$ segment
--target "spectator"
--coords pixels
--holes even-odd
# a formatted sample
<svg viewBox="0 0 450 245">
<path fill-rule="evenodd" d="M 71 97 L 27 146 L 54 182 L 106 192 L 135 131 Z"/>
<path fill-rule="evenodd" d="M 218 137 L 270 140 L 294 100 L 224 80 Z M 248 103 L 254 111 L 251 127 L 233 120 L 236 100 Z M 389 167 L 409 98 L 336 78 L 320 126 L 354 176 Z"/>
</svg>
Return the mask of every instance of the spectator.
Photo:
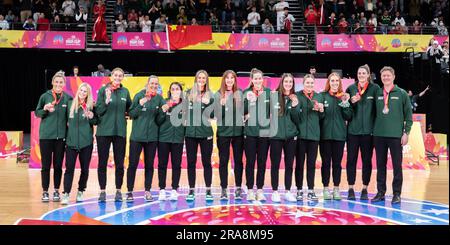
<svg viewBox="0 0 450 245">
<path fill-rule="evenodd" d="M 361 25 L 361 27 L 365 27 L 367 23 L 367 18 L 365 16 L 364 12 L 361 12 L 359 16 L 359 21 Z"/>
<path fill-rule="evenodd" d="M 374 26 L 376 31 L 376 29 L 378 24 L 377 17 L 375 13 L 373 13 L 370 15 L 370 19 L 369 19 L 372 23 Z"/>
<path fill-rule="evenodd" d="M 56 1 L 55 3 L 54 1 L 52 4 L 51 2 L 50 8 L 50 12 L 52 20 L 52 22 L 57 22 L 57 20 L 59 24 L 59 11 L 57 5 Z M 55 17 L 58 16 L 57 18 Z"/>
<path fill-rule="evenodd" d="M 438 34 L 442 36 L 448 36 L 448 31 L 444 24 L 445 23 L 441 20 L 440 22 L 439 20 L 439 24 L 437 28 L 438 30 Z"/>
<path fill-rule="evenodd" d="M 337 3 L 337 11 L 339 14 L 342 13 L 345 15 L 346 13 L 345 8 L 346 4 L 345 0 L 338 0 Z"/>
<path fill-rule="evenodd" d="M 349 26 L 354 27 L 356 23 L 356 22 L 360 22 L 356 19 L 356 15 L 355 14 L 351 14 L 351 16 L 347 21 L 349 25 Z"/>
<path fill-rule="evenodd" d="M 49 31 L 50 29 L 50 23 L 49 19 L 46 18 L 44 13 L 40 13 L 39 17 L 37 21 L 37 30 L 44 31 Z"/>
<path fill-rule="evenodd" d="M 135 9 L 131 9 L 129 13 L 128 12 L 128 17 L 127 17 L 129 25 L 131 26 L 132 24 L 133 23 L 137 25 L 138 18 L 138 14 L 136 13 Z"/>
<path fill-rule="evenodd" d="M 5 19 L 8 23 L 12 23 L 16 21 L 15 20 L 16 16 L 13 14 L 12 10 L 9 10 L 7 15 L 6 15 Z"/>
<path fill-rule="evenodd" d="M 126 32 L 126 30 L 128 26 L 127 21 L 123 18 L 123 14 L 119 14 L 118 17 L 119 18 L 115 21 L 116 29 L 117 27 L 117 32 Z"/>
<path fill-rule="evenodd" d="M 238 28 L 237 23 L 235 19 L 231 19 L 230 24 L 226 26 L 225 30 L 224 30 L 225 32 L 236 33 L 240 33 L 239 26 Z"/>
<path fill-rule="evenodd" d="M 449 45 L 448 41 L 444 41 L 443 44 L 442 48 L 443 54 L 441 61 L 442 60 L 441 64 L 442 63 L 441 67 L 443 66 L 447 74 L 448 74 L 449 70 Z"/>
<path fill-rule="evenodd" d="M 31 9 L 32 5 L 31 0 L 17 0 L 19 1 L 20 17 L 20 21 L 25 23 L 28 22 L 28 17 L 32 16 L 32 12 Z"/>
<path fill-rule="evenodd" d="M 401 16 L 399 11 L 398 10 L 395 14 L 396 17 L 395 18 L 392 22 L 392 24 L 395 24 L 395 26 L 397 22 L 399 22 L 401 26 L 405 26 L 406 24 L 406 23 L 403 17 Z"/>
<path fill-rule="evenodd" d="M 183 18 L 181 17 L 179 17 L 177 22 L 176 25 L 184 25 L 183 20 Z"/>
<path fill-rule="evenodd" d="M 248 21 L 244 19 L 243 21 L 242 19 L 242 26 L 241 33 L 246 34 L 250 33 L 249 32 L 248 27 L 249 29 L 249 26 Z"/>
<path fill-rule="evenodd" d="M 338 32 L 341 33 L 345 33 L 347 32 L 348 24 L 348 23 L 345 18 L 343 14 L 341 14 L 341 16 L 340 20 L 338 24 Z"/>
<path fill-rule="evenodd" d="M 367 0 L 363 1 L 365 2 L 365 12 L 366 16 L 371 16 L 374 11 L 376 7 L 374 3 L 373 4 L 372 0 Z"/>
<path fill-rule="evenodd" d="M 361 9 L 359 8 L 356 0 L 353 0 L 352 3 L 348 9 L 348 14 L 355 14 L 356 17 L 357 13 L 360 13 L 361 11 Z"/>
<path fill-rule="evenodd" d="M 71 76 L 76 77 L 82 76 L 81 75 L 79 72 L 79 67 L 77 66 L 73 66 L 72 72 Z"/>
<path fill-rule="evenodd" d="M 381 30 L 383 34 L 387 34 L 389 25 L 391 24 L 391 16 L 390 16 L 388 11 L 386 9 L 383 13 L 383 14 L 380 19 L 381 19 Z"/>
<path fill-rule="evenodd" d="M 0 15 L 0 29 L 3 30 L 7 30 L 9 29 L 9 25 L 8 21 L 5 20 L 3 15 L 1 13 Z"/>
<path fill-rule="evenodd" d="M 23 29 L 26 30 L 34 30 L 32 31 L 36 30 L 36 24 L 31 16 L 27 18 L 23 25 Z"/>
<path fill-rule="evenodd" d="M 431 86 L 439 91 L 442 91 L 441 76 L 441 60 L 444 55 L 443 49 L 442 48 L 437 40 L 433 40 L 435 41 L 432 41 L 432 45 L 428 47 L 427 51 L 427 55 L 431 64 L 430 81 L 433 81 L 432 82 Z"/>
<path fill-rule="evenodd" d="M 327 21 L 327 30 L 329 34 L 331 34 L 335 33 L 336 23 L 337 25 L 337 20 L 335 16 L 335 14 L 333 11 Z"/>
<path fill-rule="evenodd" d="M 88 12 L 89 14 L 90 6 L 90 1 L 88 0 L 78 0 L 77 4 L 79 9 L 83 8 L 87 14 Z M 121 1 L 123 2 L 123 0 L 118 0 Z"/>
<path fill-rule="evenodd" d="M 230 1 L 232 0 L 227 0 L 224 2 L 224 6 L 222 12 L 222 24 L 225 25 L 233 19 L 235 19 L 236 16 L 235 11 L 235 4 Z M 239 2 L 238 3 L 239 5 Z"/>
<path fill-rule="evenodd" d="M 374 34 L 376 30 L 376 27 L 373 22 L 373 19 L 369 19 L 367 23 L 367 29 L 366 27 L 367 33 L 372 34 Z"/>
<path fill-rule="evenodd" d="M 317 21 L 318 14 L 317 13 L 313 7 L 312 5 L 308 5 L 308 7 L 304 14 L 305 16 L 307 26 L 308 25 L 315 25 Z"/>
<path fill-rule="evenodd" d="M 395 1 L 393 0 L 391 0 L 389 6 L 387 8 L 388 12 L 390 16 L 394 16 L 396 11 L 398 10 L 396 10 Z"/>
<path fill-rule="evenodd" d="M 412 34 L 421 34 L 422 30 L 422 26 L 420 22 L 416 19 L 411 27 L 410 26 L 409 33 Z"/>
<path fill-rule="evenodd" d="M 166 23 L 166 17 L 163 13 L 160 17 L 161 18 L 156 19 L 154 28 L 154 32 L 165 32 L 166 30 L 167 21 Z"/>
<path fill-rule="evenodd" d="M 357 34 L 361 34 L 365 33 L 364 29 L 361 25 L 360 22 L 356 22 L 353 30 L 353 33 Z"/>
<path fill-rule="evenodd" d="M 260 15 L 257 11 L 256 13 L 256 8 L 257 7 L 253 6 L 250 13 L 248 14 L 247 18 L 250 29 L 252 33 L 255 33 L 256 31 L 256 29 L 259 24 L 260 19 Z"/>
<path fill-rule="evenodd" d="M 281 1 L 276 4 L 275 3 L 273 10 L 276 11 L 277 15 L 277 31 L 281 31 L 282 28 L 284 23 L 284 8 L 289 7 L 289 4 L 283 0 L 279 0 Z"/>
<path fill-rule="evenodd" d="M 88 9 L 83 6 L 80 6 L 79 9 L 78 13 L 75 15 L 75 19 L 77 23 L 82 24 L 86 24 L 88 16 L 87 10 Z"/>
<path fill-rule="evenodd" d="M 130 23 L 129 21 L 129 25 L 127 31 L 128 32 L 139 32 L 139 27 L 138 29 L 137 22 L 135 21 L 131 21 Z"/>
<path fill-rule="evenodd" d="M 169 0 L 169 3 L 165 6 L 164 13 L 166 14 L 169 23 L 174 23 L 178 14 L 178 7 L 175 1 L 173 0 Z"/>
<path fill-rule="evenodd" d="M 191 21 L 191 25 L 193 26 L 197 26 L 198 24 L 197 19 L 196 18 L 192 18 Z"/>
<path fill-rule="evenodd" d="M 75 13 L 76 6 L 74 1 L 70 0 L 65 0 L 62 5 L 63 16 L 65 17 L 69 17 L 69 20 L 72 19 L 74 17 Z"/>
<path fill-rule="evenodd" d="M 212 30 L 214 31 L 218 31 L 219 29 L 219 23 L 218 19 L 215 14 L 214 12 L 210 12 L 209 24 L 212 26 Z"/>
<path fill-rule="evenodd" d="M 151 32 L 151 28 L 152 24 L 151 20 L 150 20 L 148 15 L 145 15 L 143 20 L 140 23 L 140 25 L 142 32 Z"/>
<path fill-rule="evenodd" d="M 97 66 L 98 70 L 92 73 L 92 76 L 97 77 L 109 77 L 111 74 L 110 70 L 103 68 L 105 67 L 101 64 L 100 64 Z"/>
<path fill-rule="evenodd" d="M 147 14 L 151 7 L 153 3 L 149 0 L 140 0 L 141 6 L 141 8 L 140 8 L 143 12 L 143 13 Z"/>
<path fill-rule="evenodd" d="M 159 1 L 153 2 L 153 3 L 151 7 L 148 12 L 151 21 L 156 23 L 156 20 L 160 18 L 162 9 L 161 1 L 157 0 Z"/>
<path fill-rule="evenodd" d="M 314 77 L 316 73 L 316 67 L 314 66 L 310 66 L 309 70 L 309 74 L 313 75 Z"/>
<path fill-rule="evenodd" d="M 114 15 L 119 16 L 117 15 L 123 14 L 125 13 L 124 2 L 124 0 L 117 0 L 114 7 Z"/>
<path fill-rule="evenodd" d="M 180 18 L 182 19 L 181 24 L 182 25 L 186 25 L 188 23 L 187 16 L 185 13 L 185 8 L 183 7 L 182 6 L 179 10 L 179 14 L 177 15 L 177 19 L 180 26 Z"/>
<path fill-rule="evenodd" d="M 274 28 L 272 24 L 271 24 L 269 19 L 267 17 L 264 21 L 264 23 L 262 25 L 262 32 L 265 33 L 273 34 L 274 32 Z"/>
<path fill-rule="evenodd" d="M 47 7 L 43 0 L 33 0 L 32 7 L 33 17 L 34 21 L 36 21 L 37 22 L 40 16 L 40 14 L 45 12 Z"/>
<path fill-rule="evenodd" d="M 391 34 L 403 34 L 402 26 L 401 26 L 400 22 L 396 22 L 395 25 L 395 27 L 388 33 Z"/>
<path fill-rule="evenodd" d="M 288 34 L 291 32 L 293 25 L 293 21 L 294 23 L 295 19 L 292 14 L 289 14 L 289 10 L 287 6 L 284 10 L 283 27 L 283 32 Z"/>
</svg>

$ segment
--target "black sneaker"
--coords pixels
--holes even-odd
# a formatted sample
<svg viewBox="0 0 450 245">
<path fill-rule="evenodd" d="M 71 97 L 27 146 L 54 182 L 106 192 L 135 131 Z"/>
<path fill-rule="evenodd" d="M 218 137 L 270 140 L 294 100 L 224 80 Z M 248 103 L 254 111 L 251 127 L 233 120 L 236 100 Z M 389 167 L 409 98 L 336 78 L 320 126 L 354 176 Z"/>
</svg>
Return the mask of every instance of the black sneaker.
<svg viewBox="0 0 450 245">
<path fill-rule="evenodd" d="M 131 192 L 127 192 L 126 195 L 126 202 L 133 202 L 134 200 L 133 193 Z"/>
<path fill-rule="evenodd" d="M 303 201 L 303 191 L 302 190 L 298 190 L 297 193 L 296 197 L 297 201 Z"/>
<path fill-rule="evenodd" d="M 122 194 L 121 191 L 117 190 L 115 196 L 115 202 L 122 202 L 123 200 Z"/>
<path fill-rule="evenodd" d="M 222 190 L 220 198 L 222 200 L 228 200 L 227 188 L 226 190 L 226 188 L 222 188 Z"/>
<path fill-rule="evenodd" d="M 355 195 L 354 189 L 352 188 L 351 187 L 348 191 L 348 198 L 346 199 L 351 200 L 356 200 Z"/>
<path fill-rule="evenodd" d="M 211 190 L 212 189 L 207 189 L 206 191 L 206 195 L 205 197 L 206 201 L 213 201 L 213 196 Z"/>
<path fill-rule="evenodd" d="M 307 198 L 307 200 L 312 201 L 318 201 L 318 197 L 316 195 L 314 191 L 308 191 Z"/>
<path fill-rule="evenodd" d="M 362 189 L 361 193 L 360 200 L 366 200 L 370 199 L 368 197 L 368 193 L 367 189 L 363 188 L 365 189 Z"/>
<path fill-rule="evenodd" d="M 235 200 L 241 200 L 242 198 L 242 190 L 239 186 L 235 191 Z"/>
<path fill-rule="evenodd" d="M 49 193 L 47 192 L 43 192 L 41 200 L 43 201 L 41 202 L 49 202 Z"/>
<path fill-rule="evenodd" d="M 385 200 L 385 196 L 384 193 L 382 193 L 378 192 L 375 197 L 370 201 L 373 202 L 378 202 L 383 201 Z"/>
<path fill-rule="evenodd" d="M 106 202 L 106 192 L 101 192 L 98 199 L 99 202 Z"/>
<path fill-rule="evenodd" d="M 394 195 L 391 201 L 391 204 L 397 204 L 401 203 L 401 199 L 400 194 L 394 194 Z"/>
<path fill-rule="evenodd" d="M 53 202 L 59 202 L 61 198 L 60 199 L 60 195 L 58 191 L 55 191 L 53 194 Z"/>
</svg>

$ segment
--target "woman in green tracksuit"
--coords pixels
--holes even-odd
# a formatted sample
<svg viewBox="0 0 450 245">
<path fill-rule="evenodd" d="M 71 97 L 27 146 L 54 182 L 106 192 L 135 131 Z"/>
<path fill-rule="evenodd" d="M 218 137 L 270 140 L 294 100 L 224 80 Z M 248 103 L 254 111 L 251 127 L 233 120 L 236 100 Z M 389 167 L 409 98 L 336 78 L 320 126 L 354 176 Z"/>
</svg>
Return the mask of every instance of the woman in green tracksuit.
<svg viewBox="0 0 450 245">
<path fill-rule="evenodd" d="M 193 201 L 195 198 L 195 192 L 194 192 L 196 176 L 196 168 L 198 147 L 200 144 L 201 155 L 204 177 L 206 188 L 206 194 L 205 198 L 208 202 L 213 200 L 211 189 L 212 179 L 212 172 L 211 159 L 213 147 L 213 130 L 210 121 L 214 116 L 214 96 L 209 87 L 209 80 L 208 73 L 203 70 L 199 70 L 196 74 L 193 88 L 187 91 L 186 99 L 184 100 L 187 107 L 187 117 L 185 138 L 188 164 L 188 180 L 190 189 L 186 201 Z"/>
<path fill-rule="evenodd" d="M 82 83 L 79 87 L 75 96 L 75 99 L 69 103 L 68 118 L 68 125 L 66 146 L 66 160 L 65 165 L 66 169 L 64 175 L 64 190 L 61 202 L 61 204 L 66 205 L 69 203 L 69 197 L 72 186 L 76 161 L 77 157 L 79 157 L 81 172 L 80 178 L 78 184 L 78 190 L 76 198 L 77 203 L 83 201 L 83 192 L 85 191 L 89 174 L 89 167 L 91 159 L 93 147 L 93 125 L 96 124 L 96 117 L 94 113 L 92 89 L 90 85 L 86 83 Z"/>
<path fill-rule="evenodd" d="M 298 131 L 297 126 L 299 122 L 299 112 L 298 99 L 295 93 L 294 78 L 292 74 L 286 73 L 282 75 L 277 91 L 276 89 L 275 95 L 279 98 L 272 100 L 272 104 L 273 109 L 272 114 L 270 146 L 271 172 L 271 182 L 273 191 L 272 196 L 272 202 L 282 202 L 278 191 L 279 175 L 281 157 L 282 151 L 284 152 L 285 174 L 285 187 L 286 191 L 285 195 L 285 199 L 290 202 L 296 202 L 295 194 L 291 194 L 293 164 L 297 143 L 297 139 Z"/>
<path fill-rule="evenodd" d="M 357 77 L 358 81 L 348 87 L 346 91 L 351 97 L 350 102 L 353 109 L 352 119 L 348 122 L 347 149 L 347 163 L 346 167 L 348 186 L 349 184 L 348 197 L 349 200 L 356 200 L 355 195 L 354 186 L 356 178 L 356 171 L 359 152 L 361 150 L 362 168 L 362 181 L 363 185 L 359 200 L 368 200 L 368 193 L 367 188 L 370 182 L 372 170 L 373 140 L 373 127 L 375 119 L 375 104 L 376 94 L 380 87 L 371 81 L 370 76 L 371 73 L 368 65 L 363 65 L 358 68 L 357 73 Z"/>
<path fill-rule="evenodd" d="M 352 113 L 352 108 L 349 102 L 349 95 L 343 92 L 341 77 L 336 73 L 331 73 L 328 77 L 326 84 L 325 89 L 322 93 L 324 106 L 324 116 L 321 121 L 321 130 L 320 153 L 322 160 L 322 165 L 321 169 L 322 181 L 324 187 L 323 192 L 323 196 L 325 200 L 329 200 L 332 198 L 339 201 L 341 198 L 339 188 L 342 169 L 341 164 L 347 133 L 347 121 L 351 119 Z M 334 189 L 331 197 L 328 187 L 330 179 L 330 171 L 332 167 Z"/>
<path fill-rule="evenodd" d="M 145 191 L 144 196 L 145 201 L 149 202 L 153 200 L 151 193 L 151 187 L 154 169 L 154 160 L 158 143 L 158 135 L 159 127 L 156 120 L 159 114 L 163 113 L 162 108 L 165 102 L 161 95 L 157 94 L 159 83 L 158 77 L 154 76 L 150 76 L 146 85 L 145 89 L 143 89 L 135 95 L 129 112 L 130 117 L 133 121 L 132 126 L 132 131 L 130 136 L 129 161 L 129 165 L 127 169 L 127 187 L 128 191 L 126 195 L 126 201 L 130 202 L 134 201 L 133 192 L 135 181 L 136 172 L 139 162 L 142 149 L 144 152 L 144 162 L 145 174 L 144 187 Z"/>
<path fill-rule="evenodd" d="M 165 105 L 163 105 L 163 113 L 158 114 L 157 121 L 159 125 L 158 154 L 158 173 L 160 193 L 163 192 L 159 196 L 159 200 L 164 200 L 165 198 L 166 177 L 169 158 L 170 155 L 172 170 L 172 190 L 169 197 L 169 200 L 174 201 L 178 200 L 178 194 L 177 190 L 179 186 L 183 148 L 184 144 L 185 128 L 184 124 L 185 116 L 185 112 L 182 105 L 183 91 L 182 85 L 178 82 L 172 82 L 169 87 L 168 98 Z"/>
<path fill-rule="evenodd" d="M 315 167 L 320 136 L 320 126 L 319 121 L 323 116 L 324 108 L 322 94 L 314 92 L 314 77 L 310 74 L 306 74 L 303 79 L 304 90 L 297 92 L 297 96 L 299 101 L 300 110 L 300 114 L 298 127 L 299 133 L 297 140 L 297 148 L 295 174 L 297 189 L 297 200 L 303 200 L 303 176 L 305 160 L 305 156 L 306 154 L 307 175 L 306 173 L 308 189 L 307 199 L 313 201 L 317 201 L 318 199 L 314 191 Z"/>
<path fill-rule="evenodd" d="M 48 191 L 50 183 L 50 169 L 53 162 L 54 176 L 54 186 L 53 201 L 59 203 L 60 199 L 59 189 L 62 175 L 62 166 L 64 155 L 66 131 L 67 127 L 67 118 L 68 102 L 73 99 L 63 91 L 65 84 L 65 77 L 63 72 L 57 72 L 52 79 L 52 89 L 47 91 L 41 95 L 37 106 L 35 110 L 35 115 L 41 119 L 39 134 L 39 142 L 42 165 L 41 176 L 43 193 L 42 196 L 42 202 L 49 202 L 49 196 Z"/>
<path fill-rule="evenodd" d="M 241 187 L 242 183 L 243 167 L 243 106 L 242 93 L 237 86 L 237 76 L 235 72 L 231 70 L 228 70 L 223 73 L 220 89 L 215 96 L 215 101 L 216 109 L 215 114 L 217 118 L 217 143 L 219 155 L 219 164 L 220 184 L 222 189 L 220 199 L 224 200 L 228 200 L 227 186 L 228 188 L 228 165 L 230 158 L 230 145 L 233 151 L 234 171 L 236 188 L 235 193 L 235 200 L 239 200 L 242 199 L 242 191 Z"/>
<path fill-rule="evenodd" d="M 98 116 L 98 124 L 96 132 L 96 136 L 98 153 L 98 176 L 100 188 L 99 202 L 106 202 L 107 167 L 111 143 L 113 145 L 115 172 L 115 184 L 116 188 L 115 201 L 122 202 L 122 197 L 121 188 L 123 183 L 125 151 L 126 143 L 126 116 L 132 103 L 128 89 L 121 84 L 124 77 L 124 71 L 120 68 L 114 68 L 111 74 L 111 82 L 101 88 L 98 92 L 96 107 L 96 113 Z"/>
<path fill-rule="evenodd" d="M 270 99 L 271 93 L 270 89 L 265 87 L 263 83 L 263 72 L 255 68 L 250 71 L 250 82 L 249 87 L 244 92 L 244 118 L 245 122 L 244 133 L 244 150 L 247 162 L 245 170 L 246 174 L 246 183 L 248 190 L 247 201 L 266 201 L 263 191 L 265 176 L 265 171 L 269 148 L 270 142 Z M 255 161 L 257 164 L 257 175 L 256 179 L 257 193 L 253 192 L 255 176 L 254 178 Z"/>
</svg>

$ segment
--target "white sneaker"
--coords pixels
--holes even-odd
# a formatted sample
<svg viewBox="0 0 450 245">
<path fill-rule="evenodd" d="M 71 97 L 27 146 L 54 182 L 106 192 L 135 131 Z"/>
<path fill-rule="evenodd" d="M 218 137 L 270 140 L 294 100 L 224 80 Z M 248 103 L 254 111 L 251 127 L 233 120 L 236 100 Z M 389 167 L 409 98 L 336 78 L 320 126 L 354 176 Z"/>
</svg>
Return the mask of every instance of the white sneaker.
<svg viewBox="0 0 450 245">
<path fill-rule="evenodd" d="M 297 202 L 297 200 L 295 196 L 289 191 L 288 190 L 285 194 L 285 197 L 286 201 L 291 202 Z"/>
<path fill-rule="evenodd" d="M 82 191 L 78 191 L 76 199 L 76 202 L 83 202 L 83 192 Z"/>
<path fill-rule="evenodd" d="M 247 197 L 247 201 L 255 201 L 256 199 L 255 194 L 253 190 L 248 190 Z"/>
<path fill-rule="evenodd" d="M 266 201 L 266 197 L 265 197 L 262 189 L 259 189 L 258 191 L 257 189 L 256 200 L 261 201 Z"/>
<path fill-rule="evenodd" d="M 169 200 L 173 201 L 177 201 L 178 199 L 179 194 L 178 194 L 176 190 L 172 190 L 169 197 Z"/>
<path fill-rule="evenodd" d="M 166 192 L 163 188 L 162 190 L 160 190 L 158 198 L 159 201 L 165 201 L 166 199 Z"/>
<path fill-rule="evenodd" d="M 271 198 L 272 202 L 278 203 L 281 202 L 281 198 L 279 192 L 277 191 L 273 191 Z"/>
<path fill-rule="evenodd" d="M 69 203 L 69 195 L 68 193 L 64 193 L 61 200 L 61 204 L 64 205 L 68 205 Z"/>
</svg>

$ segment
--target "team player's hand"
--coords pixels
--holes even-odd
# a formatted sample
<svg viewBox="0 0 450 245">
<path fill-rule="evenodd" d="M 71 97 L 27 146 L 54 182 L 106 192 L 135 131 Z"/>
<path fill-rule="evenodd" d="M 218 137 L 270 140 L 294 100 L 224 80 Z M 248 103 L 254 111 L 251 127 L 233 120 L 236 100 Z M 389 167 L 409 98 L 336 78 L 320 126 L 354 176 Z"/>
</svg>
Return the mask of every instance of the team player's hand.
<svg viewBox="0 0 450 245">
<path fill-rule="evenodd" d="M 94 115 L 95 114 L 91 111 L 87 111 L 86 110 L 85 115 L 88 119 L 92 119 Z"/>
<path fill-rule="evenodd" d="M 246 114 L 245 116 L 244 114 L 244 123 L 250 118 L 250 114 Z"/>
<path fill-rule="evenodd" d="M 323 111 L 324 113 L 324 107 L 323 103 L 319 103 L 317 104 L 318 110 L 318 111 L 322 113 Z"/>
<path fill-rule="evenodd" d="M 251 102 L 255 102 L 257 98 L 256 99 L 256 95 L 252 92 L 248 92 L 246 96 L 247 97 L 247 101 L 248 100 Z"/>
<path fill-rule="evenodd" d="M 163 112 L 167 112 L 169 109 L 170 108 L 168 104 L 164 104 L 161 108 Z"/>
<path fill-rule="evenodd" d="M 292 94 L 288 97 L 291 99 L 292 103 L 292 107 L 296 107 L 298 104 L 298 99 L 296 95 L 294 94 Z"/>
<path fill-rule="evenodd" d="M 360 102 L 361 96 L 358 94 L 355 95 L 351 97 L 351 102 L 353 103 L 357 103 L 359 100 Z"/>
<path fill-rule="evenodd" d="M 209 96 L 203 96 L 201 100 L 201 101 L 203 104 L 207 104 L 211 101 L 210 100 Z"/>
<path fill-rule="evenodd" d="M 220 100 L 220 103 L 222 106 L 226 104 L 227 98 L 226 97 L 222 97 Z"/>
<path fill-rule="evenodd" d="M 52 112 L 54 111 L 54 107 L 53 104 L 49 103 L 43 106 L 45 107 L 43 109 L 47 111 Z"/>
<path fill-rule="evenodd" d="M 350 97 L 351 96 L 347 93 L 344 93 L 341 99 L 344 103 L 348 101 Z"/>
<path fill-rule="evenodd" d="M 148 98 L 146 97 L 144 97 L 140 99 L 139 102 L 142 107 L 148 100 Z"/>
<path fill-rule="evenodd" d="M 401 138 L 401 145 L 404 146 L 408 143 L 408 138 L 409 138 L 408 134 L 404 133 Z"/>
<path fill-rule="evenodd" d="M 106 98 L 105 103 L 108 104 L 110 103 L 111 99 L 111 93 L 112 93 L 110 89 L 107 88 L 105 91 Z"/>
</svg>

